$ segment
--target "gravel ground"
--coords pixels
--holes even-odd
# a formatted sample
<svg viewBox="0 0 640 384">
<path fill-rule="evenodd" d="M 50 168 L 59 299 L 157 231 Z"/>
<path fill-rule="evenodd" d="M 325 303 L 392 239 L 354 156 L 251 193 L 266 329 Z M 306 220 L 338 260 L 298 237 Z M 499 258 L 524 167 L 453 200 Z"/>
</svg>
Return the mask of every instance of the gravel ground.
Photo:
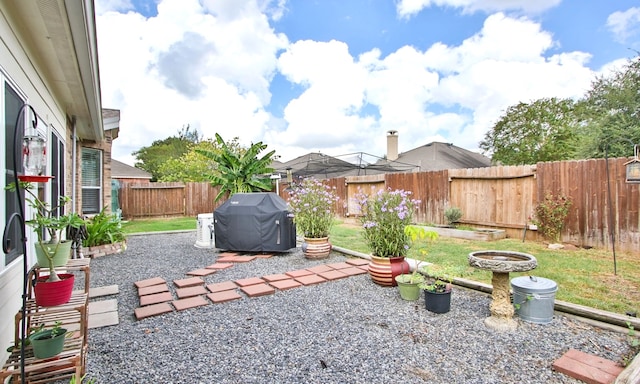
<svg viewBox="0 0 640 384">
<path fill-rule="evenodd" d="M 185 278 L 187 272 L 215 263 L 216 250 L 195 248 L 195 232 L 130 236 L 125 253 L 93 259 L 91 263 L 91 287 L 118 284 L 119 325 L 90 330 L 87 372 L 100 383 L 423 383 L 580 383 L 550 368 L 552 363 L 570 348 L 618 361 L 628 349 L 624 334 L 603 330 L 558 314 L 549 325 L 540 325 L 521 322 L 514 333 L 497 333 L 484 326 L 483 319 L 489 315 L 490 296 L 456 287 L 452 297 L 452 310 L 445 314 L 434 314 L 425 310 L 422 297 L 418 302 L 402 301 L 396 289 L 376 286 L 366 274 L 308 287 L 302 287 L 258 298 L 249 298 L 136 320 L 133 311 L 139 304 L 134 282 L 153 277 L 161 277 L 168 281 Z M 284 272 L 323 263 L 344 261 L 346 256 L 333 252 L 328 260 L 310 261 L 304 258 L 299 249 L 291 252 L 234 266 L 206 277 L 205 282 L 211 283 Z"/>
</svg>

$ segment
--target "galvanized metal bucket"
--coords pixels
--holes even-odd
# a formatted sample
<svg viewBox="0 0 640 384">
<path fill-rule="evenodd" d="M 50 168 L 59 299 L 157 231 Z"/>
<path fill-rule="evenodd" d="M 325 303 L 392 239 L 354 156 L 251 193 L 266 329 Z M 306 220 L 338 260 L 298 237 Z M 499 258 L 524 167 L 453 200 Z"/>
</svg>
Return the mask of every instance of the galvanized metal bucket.
<svg viewBox="0 0 640 384">
<path fill-rule="evenodd" d="M 524 321 L 541 324 L 546 324 L 551 322 L 553 318 L 555 300 L 555 296 L 558 289 L 556 282 L 546 278 L 531 276 L 521 276 L 511 280 L 511 284 L 513 291 L 513 302 L 517 315 Z"/>
</svg>

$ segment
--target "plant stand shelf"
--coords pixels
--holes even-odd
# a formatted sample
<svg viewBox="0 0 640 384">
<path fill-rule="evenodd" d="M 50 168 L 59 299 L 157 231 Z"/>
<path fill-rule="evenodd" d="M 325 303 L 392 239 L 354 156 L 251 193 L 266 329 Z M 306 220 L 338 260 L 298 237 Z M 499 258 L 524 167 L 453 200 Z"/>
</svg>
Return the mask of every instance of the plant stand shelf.
<svg viewBox="0 0 640 384">
<path fill-rule="evenodd" d="M 43 270 L 49 271 L 36 265 L 28 272 L 28 290 L 30 297 L 26 302 L 25 311 L 26 330 L 28 334 L 42 326 L 46 329 L 51 329 L 58 321 L 70 334 L 66 337 L 63 351 L 54 357 L 45 359 L 38 359 L 34 357 L 31 345 L 25 346 L 24 364 L 27 383 L 44 383 L 57 381 L 75 376 L 77 384 L 85 373 L 86 361 L 86 355 L 88 348 L 88 321 L 89 259 L 70 260 L 66 266 L 56 268 L 56 271 L 83 271 L 85 275 L 85 290 L 74 291 L 67 303 L 56 306 L 46 307 L 38 306 L 32 296 L 33 292 L 32 282 Z M 19 345 L 21 323 L 23 319 L 23 314 L 20 310 L 15 316 L 15 347 L 0 371 L 0 382 L 4 382 L 6 378 L 12 377 L 12 382 L 20 383 L 21 377 L 21 353 Z"/>
</svg>

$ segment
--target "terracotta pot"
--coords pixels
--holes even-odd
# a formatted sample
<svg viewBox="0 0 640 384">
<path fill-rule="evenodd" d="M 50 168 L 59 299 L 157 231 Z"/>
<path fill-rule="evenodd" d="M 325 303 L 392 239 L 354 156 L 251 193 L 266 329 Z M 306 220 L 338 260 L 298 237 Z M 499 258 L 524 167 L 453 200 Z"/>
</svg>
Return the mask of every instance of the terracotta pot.
<svg viewBox="0 0 640 384">
<path fill-rule="evenodd" d="M 50 282 L 46 281 L 49 276 L 39 276 L 34 286 L 34 287 L 36 305 L 46 307 L 59 305 L 67 303 L 71 297 L 74 285 L 75 277 L 73 274 L 57 274 L 61 281 Z"/>
<path fill-rule="evenodd" d="M 315 238 L 310 238 L 304 237 L 304 241 L 302 245 L 302 249 L 304 254 L 306 258 L 311 259 L 323 259 L 328 257 L 330 253 L 332 245 L 329 241 L 329 237 Z"/>
<path fill-rule="evenodd" d="M 408 262 L 404 261 L 404 256 L 400 257 L 392 257 L 386 258 L 374 256 L 372 254 L 368 270 L 370 276 L 375 283 L 384 286 L 396 286 L 395 276 L 405 273 L 409 273 L 410 269 Z"/>
</svg>

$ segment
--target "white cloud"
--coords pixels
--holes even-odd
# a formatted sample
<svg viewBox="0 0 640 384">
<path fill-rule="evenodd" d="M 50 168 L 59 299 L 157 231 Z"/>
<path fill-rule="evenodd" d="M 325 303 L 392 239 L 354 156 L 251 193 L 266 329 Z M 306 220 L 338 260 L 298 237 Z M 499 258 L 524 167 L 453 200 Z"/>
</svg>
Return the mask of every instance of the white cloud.
<svg viewBox="0 0 640 384">
<path fill-rule="evenodd" d="M 503 11 L 517 11 L 526 14 L 536 14 L 554 7 L 562 1 L 560 0 L 465 0 L 398 0 L 396 3 L 396 8 L 398 15 L 402 18 L 410 17 L 429 7 L 448 7 L 461 9 L 462 13 L 473 13 L 477 11 L 488 13 Z"/>
<path fill-rule="evenodd" d="M 497 13 L 487 17 L 481 30 L 457 44 L 437 43 L 423 50 L 405 45 L 384 56 L 378 48 L 353 57 L 346 43 L 334 40 L 323 42 L 303 40 L 290 43 L 286 36 L 274 33 L 267 16 L 286 11 L 285 2 L 264 0 L 234 1 L 163 0 L 159 5 L 157 17 L 146 18 L 134 12 L 118 13 L 105 8 L 97 19 L 103 107 L 121 109 L 120 137 L 114 142 L 114 158 L 132 163 L 131 152 L 175 134 L 187 123 L 210 139 L 218 131 L 226 140 L 238 136 L 243 145 L 261 140 L 285 160 L 316 151 L 336 156 L 360 151 L 380 156 L 386 151 L 386 130 L 399 131 L 399 150 L 403 152 L 438 139 L 472 150 L 509 105 L 545 97 L 581 97 L 590 84 L 594 74 L 586 65 L 591 55 L 581 52 L 547 53 L 558 46 L 551 34 L 529 19 Z M 272 98 L 270 85 L 277 71 L 302 92 L 287 102 L 282 116 L 273 116 L 267 111 Z"/>
<path fill-rule="evenodd" d="M 337 149 L 354 148 L 346 152 L 361 151 L 383 156 L 386 146 L 386 131 L 393 129 L 399 132 L 400 151 L 406 151 L 437 138 L 474 150 L 485 134 L 509 105 L 551 96 L 578 98 L 587 90 L 594 75 L 585 65 L 591 56 L 582 52 L 571 52 L 545 57 L 545 53 L 555 46 L 552 36 L 537 24 L 525 18 L 511 18 L 499 13 L 487 18 L 481 31 L 454 47 L 438 43 L 423 52 L 405 45 L 383 58 L 377 48 L 354 59 L 350 56 L 346 44 L 339 42 L 320 43 L 311 41 L 296 42 L 280 56 L 279 69 L 290 81 L 305 86 L 305 91 L 287 106 L 284 117 L 289 126 L 279 139 L 284 144 L 301 148 L 315 148 L 331 155 L 340 155 Z M 366 115 L 366 106 L 376 106 L 380 116 Z"/>
<path fill-rule="evenodd" d="M 238 136 L 245 145 L 261 140 L 270 117 L 264 108 L 271 98 L 269 86 L 276 69 L 277 52 L 288 44 L 286 36 L 275 34 L 269 25 L 268 21 L 255 2 L 216 1 L 200 3 L 196 0 L 165 0 L 158 4 L 158 16 L 147 18 L 135 12 L 119 13 L 125 3 L 100 2 L 102 11 L 97 18 L 103 107 L 121 109 L 121 133 L 114 145 L 114 157 L 132 163 L 130 153 L 157 140 L 176 134 L 183 125 L 188 124 L 210 139 L 217 131 L 226 139 Z"/>
<path fill-rule="evenodd" d="M 623 12 L 618 11 L 611 14 L 607 19 L 607 28 L 613 33 L 615 40 L 621 43 L 625 43 L 634 38 L 640 36 L 640 7 L 633 7 Z"/>
</svg>

